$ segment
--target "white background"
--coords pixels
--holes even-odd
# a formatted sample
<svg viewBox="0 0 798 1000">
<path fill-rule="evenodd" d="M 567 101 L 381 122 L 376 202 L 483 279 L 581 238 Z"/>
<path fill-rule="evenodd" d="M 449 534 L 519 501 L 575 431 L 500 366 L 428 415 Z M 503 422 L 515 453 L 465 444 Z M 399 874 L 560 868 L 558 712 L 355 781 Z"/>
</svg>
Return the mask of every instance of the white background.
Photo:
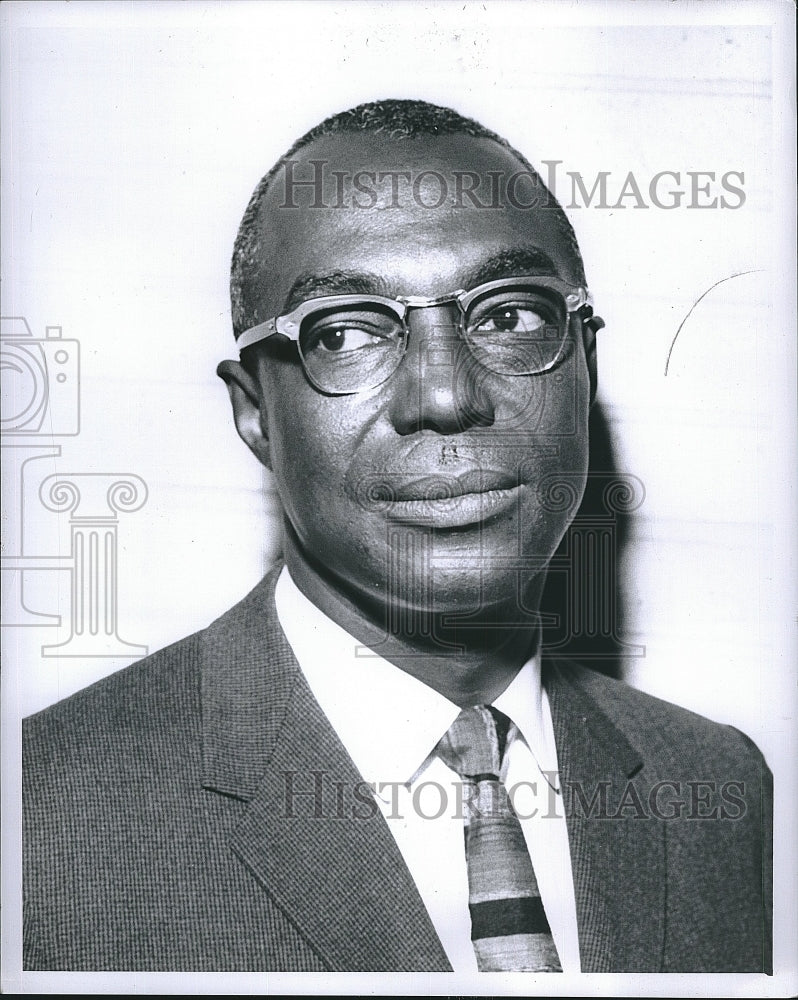
<svg viewBox="0 0 798 1000">
<path fill-rule="evenodd" d="M 676 210 L 575 208 L 570 212 L 605 329 L 599 336 L 600 399 L 613 428 L 618 468 L 643 480 L 647 499 L 635 518 L 625 571 L 629 602 L 624 637 L 646 647 L 646 656 L 627 663 L 627 679 L 641 688 L 746 731 L 761 746 L 782 784 L 794 781 L 795 455 L 795 337 L 792 59 L 788 47 L 792 4 L 582 3 L 139 4 L 7 4 L 3 5 L 3 316 L 25 316 L 37 338 L 52 324 L 81 344 L 81 434 L 59 440 L 63 453 L 40 472 L 132 472 L 144 478 L 150 495 L 141 511 L 120 515 L 119 628 L 121 637 L 154 650 L 208 624 L 256 583 L 278 550 L 275 509 L 268 482 L 235 434 L 224 388 L 213 373 L 219 359 L 233 356 L 227 289 L 230 252 L 241 214 L 258 179 L 298 136 L 331 112 L 381 97 L 416 97 L 452 106 L 502 134 L 536 163 L 556 159 L 591 185 L 598 171 L 610 171 L 610 193 L 633 171 L 646 198 L 649 179 L 662 170 L 680 171 L 687 196 Z M 63 629 L 3 629 L 5 720 L 12 723 L 131 661 L 43 658 L 39 647 L 66 637 Z M 47 555 L 69 543 L 67 519 L 18 494 L 4 481 L 5 518 L 25 517 L 31 549 Z M 744 171 L 745 204 L 738 209 L 689 209 L 689 171 Z M 69 613 L 68 574 L 49 572 L 30 582 L 29 602 L 37 611 Z M 676 330 L 697 298 L 717 281 L 746 270 L 705 297 L 682 329 L 665 378 L 665 364 Z M 571 189 L 563 172 L 558 193 L 567 206 Z M 793 871 L 785 842 L 778 872 Z M 13 724 L 6 748 L 13 758 L 17 736 Z"/>
</svg>

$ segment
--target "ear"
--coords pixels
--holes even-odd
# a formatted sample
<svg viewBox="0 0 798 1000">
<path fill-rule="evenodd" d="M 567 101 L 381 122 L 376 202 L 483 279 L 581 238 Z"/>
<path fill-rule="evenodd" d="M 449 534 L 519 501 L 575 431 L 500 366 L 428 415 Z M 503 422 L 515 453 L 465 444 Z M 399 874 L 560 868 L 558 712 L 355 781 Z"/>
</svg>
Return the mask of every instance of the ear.
<svg viewBox="0 0 798 1000">
<path fill-rule="evenodd" d="M 239 435 L 263 465 L 271 471 L 271 463 L 268 430 L 260 383 L 239 362 L 224 360 L 217 366 L 217 375 L 226 383 L 232 406 L 235 424 Z"/>
</svg>

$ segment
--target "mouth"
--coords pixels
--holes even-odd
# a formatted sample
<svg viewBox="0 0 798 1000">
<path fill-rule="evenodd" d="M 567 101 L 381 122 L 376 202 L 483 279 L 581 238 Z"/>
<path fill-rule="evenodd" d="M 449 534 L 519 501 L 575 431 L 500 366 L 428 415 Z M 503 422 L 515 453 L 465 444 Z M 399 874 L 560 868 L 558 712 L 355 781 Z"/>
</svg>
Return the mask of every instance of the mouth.
<svg viewBox="0 0 798 1000">
<path fill-rule="evenodd" d="M 391 521 L 430 526 L 438 529 L 467 527 L 483 523 L 514 508 L 517 504 L 524 487 L 517 478 L 506 473 L 478 470 L 470 470 L 457 475 L 445 475 L 425 476 L 413 479 L 391 477 L 391 482 L 384 481 L 374 484 L 370 492 L 371 507 L 381 509 Z"/>
<path fill-rule="evenodd" d="M 431 500 L 406 500 L 393 502 L 387 512 L 389 518 L 393 521 L 430 526 L 437 529 L 462 528 L 484 524 L 493 518 L 512 509 L 517 505 L 522 487 L 516 486 L 509 489 L 492 490 L 476 493 L 466 493 L 451 497 Z"/>
<path fill-rule="evenodd" d="M 375 499 L 390 503 L 403 502 L 443 502 L 471 495 L 478 495 L 510 490 L 518 486 L 518 478 L 507 473 L 477 469 L 472 469 L 456 474 L 439 473 L 412 478 L 407 476 L 388 476 L 372 487 L 371 494 Z"/>
</svg>

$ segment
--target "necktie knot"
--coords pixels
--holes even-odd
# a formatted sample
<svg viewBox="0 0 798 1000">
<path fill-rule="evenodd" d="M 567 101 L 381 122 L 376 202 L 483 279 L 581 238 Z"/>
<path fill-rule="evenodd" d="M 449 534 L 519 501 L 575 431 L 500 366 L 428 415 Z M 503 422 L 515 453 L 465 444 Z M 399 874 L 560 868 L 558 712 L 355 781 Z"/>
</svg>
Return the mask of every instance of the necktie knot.
<svg viewBox="0 0 798 1000">
<path fill-rule="evenodd" d="M 437 752 L 443 761 L 463 779 L 474 781 L 489 780 L 499 781 L 511 723 L 508 717 L 493 707 L 477 706 L 462 710 L 438 744 Z"/>
</svg>

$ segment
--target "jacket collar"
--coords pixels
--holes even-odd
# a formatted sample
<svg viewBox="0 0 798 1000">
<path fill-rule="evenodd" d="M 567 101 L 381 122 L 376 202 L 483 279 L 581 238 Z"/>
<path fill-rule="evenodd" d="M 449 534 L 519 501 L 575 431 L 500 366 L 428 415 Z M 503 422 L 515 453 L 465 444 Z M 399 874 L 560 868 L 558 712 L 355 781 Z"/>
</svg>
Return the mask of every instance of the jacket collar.
<svg viewBox="0 0 798 1000">
<path fill-rule="evenodd" d="M 244 800 L 252 799 L 260 784 L 282 729 L 295 687 L 301 676 L 296 660 L 278 622 L 274 605 L 274 590 L 281 566 L 278 565 L 240 602 L 211 625 L 202 635 L 201 699 L 202 703 L 203 787 Z"/>
<path fill-rule="evenodd" d="M 544 681 L 550 700 L 571 851 L 583 972 L 648 972 L 660 970 L 664 950 L 666 869 L 665 860 L 665 824 L 651 815 L 643 819 L 636 805 L 639 800 L 645 807 L 651 783 L 641 754 L 599 704 L 612 704 L 613 691 L 606 695 L 607 687 L 616 683 L 567 661 L 550 658 L 545 662 Z M 600 798 L 591 810 L 589 803 L 595 792 L 601 795 L 602 786 L 607 794 L 607 808 L 602 808 Z M 618 685 L 617 697 L 623 697 L 624 686 Z M 584 800 L 577 798 L 576 789 L 581 790 Z M 621 802 L 632 804 L 620 810 Z"/>
<path fill-rule="evenodd" d="M 286 731 L 286 713 L 297 689 L 306 687 L 298 663 L 278 621 L 273 594 L 283 564 L 277 564 L 245 598 L 202 633 L 202 675 L 203 787 L 245 800 L 253 798 L 282 732 Z M 549 696 L 561 770 L 575 780 L 601 776 L 616 780 L 630 778 L 644 766 L 639 750 L 633 748 L 623 733 L 596 704 L 583 680 L 593 675 L 568 660 L 547 657 L 543 678 Z"/>
</svg>

